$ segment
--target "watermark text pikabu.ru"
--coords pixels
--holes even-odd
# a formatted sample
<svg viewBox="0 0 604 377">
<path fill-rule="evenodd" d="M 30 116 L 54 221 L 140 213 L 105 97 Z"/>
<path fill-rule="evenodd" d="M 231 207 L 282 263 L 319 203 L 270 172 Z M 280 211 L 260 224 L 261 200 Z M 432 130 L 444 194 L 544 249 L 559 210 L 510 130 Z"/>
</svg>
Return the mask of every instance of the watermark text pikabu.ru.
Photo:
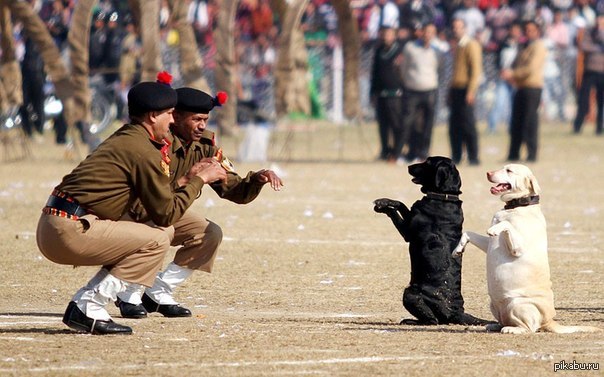
<svg viewBox="0 0 604 377">
<path fill-rule="evenodd" d="M 573 371 L 580 370 L 584 371 L 595 370 L 600 370 L 599 363 L 584 363 L 578 362 L 574 360 L 570 362 L 567 362 L 563 360 L 557 363 L 554 363 L 554 372 L 561 371 Z"/>
</svg>

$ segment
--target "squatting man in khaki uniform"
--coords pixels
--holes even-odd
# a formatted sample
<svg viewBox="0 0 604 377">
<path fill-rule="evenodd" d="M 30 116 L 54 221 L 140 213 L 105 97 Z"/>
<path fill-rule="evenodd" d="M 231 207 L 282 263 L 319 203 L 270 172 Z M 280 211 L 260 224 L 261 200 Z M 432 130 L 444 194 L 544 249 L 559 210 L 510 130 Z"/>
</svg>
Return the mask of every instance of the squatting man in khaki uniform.
<svg viewBox="0 0 604 377">
<path fill-rule="evenodd" d="M 51 194 L 40 218 L 36 235 L 38 246 L 44 256 L 55 263 L 79 266 L 103 266 L 90 281 L 75 294 L 65 311 L 63 322 L 72 329 L 97 334 L 131 334 L 132 328 L 113 322 L 106 308 L 108 303 L 117 299 L 116 295 L 129 284 L 152 286 L 175 234 L 173 224 L 181 218 L 187 209 L 199 195 L 203 184 L 227 179 L 227 174 L 218 161 L 206 161 L 204 166 L 188 173 L 188 181 L 175 190 L 171 187 L 170 165 L 170 125 L 173 121 L 173 109 L 177 102 L 177 92 L 170 87 L 171 76 L 163 71 L 158 76 L 158 82 L 142 82 L 132 87 L 128 94 L 128 106 L 131 123 L 123 126 L 101 144 L 70 173 L 66 175 Z M 136 199 L 140 202 L 154 225 L 150 225 L 124 220 Z"/>
<path fill-rule="evenodd" d="M 227 171 L 226 179 L 209 184 L 221 198 L 240 204 L 249 203 L 257 197 L 266 182 L 277 192 L 284 185 L 280 178 L 271 170 L 260 170 L 256 172 L 249 172 L 244 179 L 236 173 L 214 140 L 214 133 L 206 129 L 210 111 L 216 106 L 220 106 L 226 99 L 226 94 L 220 91 L 215 98 L 197 89 L 185 88 L 176 89 L 178 100 L 173 114 L 174 120 L 172 127 L 173 139 L 170 167 L 173 190 L 177 192 L 188 185 L 198 170 L 218 159 Z M 123 292 L 119 294 L 117 304 L 123 317 L 130 318 L 145 318 L 147 313 L 156 311 L 167 317 L 185 317 L 192 316 L 190 310 L 179 305 L 173 298 L 174 289 L 181 284 L 196 270 L 211 272 L 217 251 L 222 239 L 222 231 L 218 225 L 192 210 L 187 210 L 182 217 L 174 222 L 175 235 L 171 243 L 172 246 L 181 246 L 176 253 L 173 262 L 169 263 L 166 269 L 158 275 L 152 287 L 145 289 L 141 284 L 132 284 Z M 131 211 L 130 216 L 137 221 L 149 221 L 144 207 L 137 203 Z"/>
</svg>

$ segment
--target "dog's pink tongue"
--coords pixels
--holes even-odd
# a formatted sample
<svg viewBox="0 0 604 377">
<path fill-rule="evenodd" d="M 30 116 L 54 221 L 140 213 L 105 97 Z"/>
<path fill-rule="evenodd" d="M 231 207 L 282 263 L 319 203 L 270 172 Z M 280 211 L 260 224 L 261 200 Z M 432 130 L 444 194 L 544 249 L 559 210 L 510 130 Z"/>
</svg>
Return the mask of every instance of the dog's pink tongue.
<svg viewBox="0 0 604 377">
<path fill-rule="evenodd" d="M 491 194 L 495 195 L 500 193 L 503 192 L 507 191 L 512 187 L 508 184 L 504 183 L 491 187 L 490 190 Z"/>
</svg>

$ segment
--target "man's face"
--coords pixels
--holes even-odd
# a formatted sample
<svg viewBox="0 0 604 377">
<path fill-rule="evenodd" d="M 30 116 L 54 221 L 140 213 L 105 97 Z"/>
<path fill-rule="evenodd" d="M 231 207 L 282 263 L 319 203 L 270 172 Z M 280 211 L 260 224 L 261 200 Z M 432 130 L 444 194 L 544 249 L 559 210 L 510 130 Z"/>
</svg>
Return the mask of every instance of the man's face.
<svg viewBox="0 0 604 377">
<path fill-rule="evenodd" d="M 169 133 L 170 125 L 174 122 L 173 113 L 174 109 L 172 108 L 159 112 L 153 112 L 156 121 L 152 123 L 152 129 L 154 138 L 156 141 L 160 141 L 164 139 L 169 138 Z"/>
<path fill-rule="evenodd" d="M 540 34 L 538 26 L 532 23 L 527 23 L 524 28 L 526 37 L 530 40 L 535 40 L 539 38 Z"/>
<path fill-rule="evenodd" d="M 201 139 L 203 132 L 206 128 L 209 117 L 209 114 L 197 113 L 182 111 L 176 111 L 174 114 L 174 123 L 173 130 L 179 138 L 188 142 L 197 141 Z"/>
<path fill-rule="evenodd" d="M 453 21 L 452 25 L 452 29 L 454 37 L 459 40 L 460 39 L 464 36 L 465 32 L 465 23 L 461 20 L 457 19 Z"/>
<path fill-rule="evenodd" d="M 603 29 L 604 31 L 604 15 L 598 15 L 596 19 L 596 23 L 598 30 L 602 31 Z"/>
<path fill-rule="evenodd" d="M 512 25 L 510 28 L 509 34 L 511 38 L 517 41 L 521 38 L 523 33 L 522 28 L 518 25 Z"/>
<path fill-rule="evenodd" d="M 382 31 L 383 35 L 383 40 L 386 45 L 391 45 L 396 39 L 396 30 L 392 28 L 387 28 Z"/>
<path fill-rule="evenodd" d="M 436 27 L 430 24 L 425 26 L 423 34 L 423 40 L 425 45 L 429 45 L 435 36 L 436 34 Z"/>
</svg>

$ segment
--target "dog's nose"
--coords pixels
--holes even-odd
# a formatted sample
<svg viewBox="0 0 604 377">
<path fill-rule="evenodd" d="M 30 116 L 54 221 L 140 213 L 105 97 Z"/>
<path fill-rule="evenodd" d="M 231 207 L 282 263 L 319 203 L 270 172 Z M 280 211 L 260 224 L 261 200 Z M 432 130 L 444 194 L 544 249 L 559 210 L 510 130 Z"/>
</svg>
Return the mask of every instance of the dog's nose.
<svg viewBox="0 0 604 377">
<path fill-rule="evenodd" d="M 492 177 L 493 173 L 492 171 L 488 171 L 486 174 L 488 179 L 490 179 Z"/>
</svg>

